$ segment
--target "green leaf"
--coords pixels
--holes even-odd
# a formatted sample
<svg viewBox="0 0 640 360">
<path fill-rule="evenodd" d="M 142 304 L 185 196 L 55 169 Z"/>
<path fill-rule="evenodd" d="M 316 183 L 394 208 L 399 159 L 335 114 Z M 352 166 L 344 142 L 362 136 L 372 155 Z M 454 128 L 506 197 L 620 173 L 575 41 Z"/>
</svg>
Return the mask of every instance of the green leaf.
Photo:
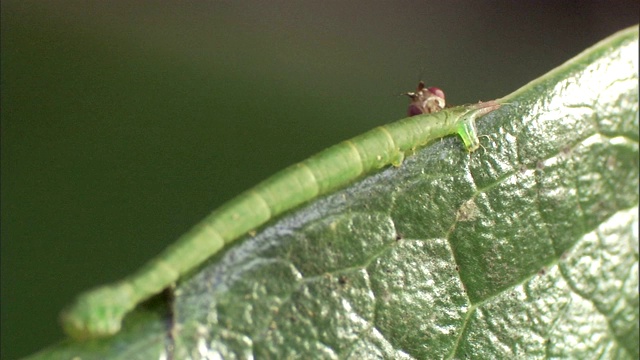
<svg viewBox="0 0 640 360">
<path fill-rule="evenodd" d="M 457 137 L 449 137 L 412 155 L 398 168 L 390 168 L 372 175 L 343 190 L 317 200 L 277 220 L 223 252 L 185 279 L 172 291 L 170 308 L 142 308 L 126 319 L 124 330 L 112 338 L 84 343 L 64 343 L 40 353 L 32 358 L 133 358 L 156 358 L 163 354 L 175 358 L 421 358 L 639 358 L 638 243 L 638 26 L 621 31 L 503 99 L 510 103 L 477 122 L 485 149 L 468 155 Z"/>
</svg>

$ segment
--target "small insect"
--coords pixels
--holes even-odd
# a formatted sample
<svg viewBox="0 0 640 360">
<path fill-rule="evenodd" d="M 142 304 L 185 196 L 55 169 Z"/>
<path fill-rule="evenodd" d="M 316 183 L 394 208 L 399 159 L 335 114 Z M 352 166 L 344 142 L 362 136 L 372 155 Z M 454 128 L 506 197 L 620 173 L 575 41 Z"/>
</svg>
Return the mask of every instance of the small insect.
<svg viewBox="0 0 640 360">
<path fill-rule="evenodd" d="M 445 108 L 445 96 L 443 91 L 436 87 L 425 88 L 424 82 L 420 81 L 415 92 L 408 92 L 404 94 L 411 98 L 411 103 L 408 108 L 407 115 L 412 116 L 437 112 Z"/>
<path fill-rule="evenodd" d="M 140 303 L 169 287 L 181 277 L 236 240 L 247 234 L 251 234 L 270 220 L 315 198 L 346 186 L 362 176 L 389 165 L 400 166 L 405 156 L 432 141 L 448 135 L 459 134 L 469 152 L 473 152 L 480 146 L 475 126 L 476 119 L 498 109 L 501 105 L 495 101 L 444 109 L 445 101 L 443 91 L 435 87 L 426 88 L 421 81 L 415 93 L 406 93 L 411 99 L 409 110 L 410 117 L 374 129 L 361 135 L 333 146 L 299 163 L 286 168 L 220 207 L 135 273 L 114 284 L 106 285 L 80 295 L 74 303 L 61 314 L 62 325 L 69 336 L 79 340 L 113 335 L 120 330 L 123 318 Z"/>
</svg>

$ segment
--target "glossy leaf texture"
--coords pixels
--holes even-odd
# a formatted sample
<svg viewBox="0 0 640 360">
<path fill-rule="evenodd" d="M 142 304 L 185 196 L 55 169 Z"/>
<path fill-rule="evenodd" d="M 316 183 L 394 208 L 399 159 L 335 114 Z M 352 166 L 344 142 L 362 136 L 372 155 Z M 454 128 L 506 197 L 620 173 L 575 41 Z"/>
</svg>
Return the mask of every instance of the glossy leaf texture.
<svg viewBox="0 0 640 360">
<path fill-rule="evenodd" d="M 629 28 L 609 38 L 501 100 L 508 103 L 477 122 L 484 150 L 466 153 L 458 137 L 448 137 L 409 156 L 399 168 L 389 167 L 333 194 L 318 199 L 276 220 L 219 254 L 172 289 L 168 315 L 142 309 L 125 321 L 126 328 L 113 338 L 85 343 L 64 343 L 36 355 L 32 358 L 131 358 L 131 354 L 143 354 L 142 358 L 196 359 L 305 358 L 347 359 L 586 358 L 639 358 L 638 243 L 639 158 L 638 139 L 638 27 Z"/>
</svg>

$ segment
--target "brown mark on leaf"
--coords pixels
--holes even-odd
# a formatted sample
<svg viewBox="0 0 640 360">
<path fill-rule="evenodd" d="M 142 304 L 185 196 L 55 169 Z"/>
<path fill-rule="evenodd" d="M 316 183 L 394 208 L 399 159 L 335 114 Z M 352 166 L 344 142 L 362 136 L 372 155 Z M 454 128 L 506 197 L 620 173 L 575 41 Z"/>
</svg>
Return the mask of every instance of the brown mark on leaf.
<svg viewBox="0 0 640 360">
<path fill-rule="evenodd" d="M 456 216 L 456 220 L 459 222 L 471 221 L 475 219 L 479 213 L 478 207 L 475 203 L 474 199 L 469 199 L 462 204 L 458 210 Z"/>
</svg>

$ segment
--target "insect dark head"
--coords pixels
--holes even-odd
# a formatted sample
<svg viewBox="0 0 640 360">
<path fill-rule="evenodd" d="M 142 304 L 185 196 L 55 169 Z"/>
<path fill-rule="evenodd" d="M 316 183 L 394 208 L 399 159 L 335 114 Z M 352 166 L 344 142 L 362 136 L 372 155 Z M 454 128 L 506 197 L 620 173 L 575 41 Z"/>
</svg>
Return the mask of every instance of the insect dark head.
<svg viewBox="0 0 640 360">
<path fill-rule="evenodd" d="M 408 109 L 407 114 L 409 117 L 422 114 L 424 113 L 423 109 L 419 106 L 413 103 L 409 105 Z"/>
<path fill-rule="evenodd" d="M 408 92 L 404 94 L 412 99 L 407 112 L 408 116 L 413 116 L 426 113 L 433 113 L 442 110 L 445 106 L 445 96 L 443 91 L 436 87 L 425 88 L 424 82 L 420 81 L 415 92 Z"/>
</svg>

